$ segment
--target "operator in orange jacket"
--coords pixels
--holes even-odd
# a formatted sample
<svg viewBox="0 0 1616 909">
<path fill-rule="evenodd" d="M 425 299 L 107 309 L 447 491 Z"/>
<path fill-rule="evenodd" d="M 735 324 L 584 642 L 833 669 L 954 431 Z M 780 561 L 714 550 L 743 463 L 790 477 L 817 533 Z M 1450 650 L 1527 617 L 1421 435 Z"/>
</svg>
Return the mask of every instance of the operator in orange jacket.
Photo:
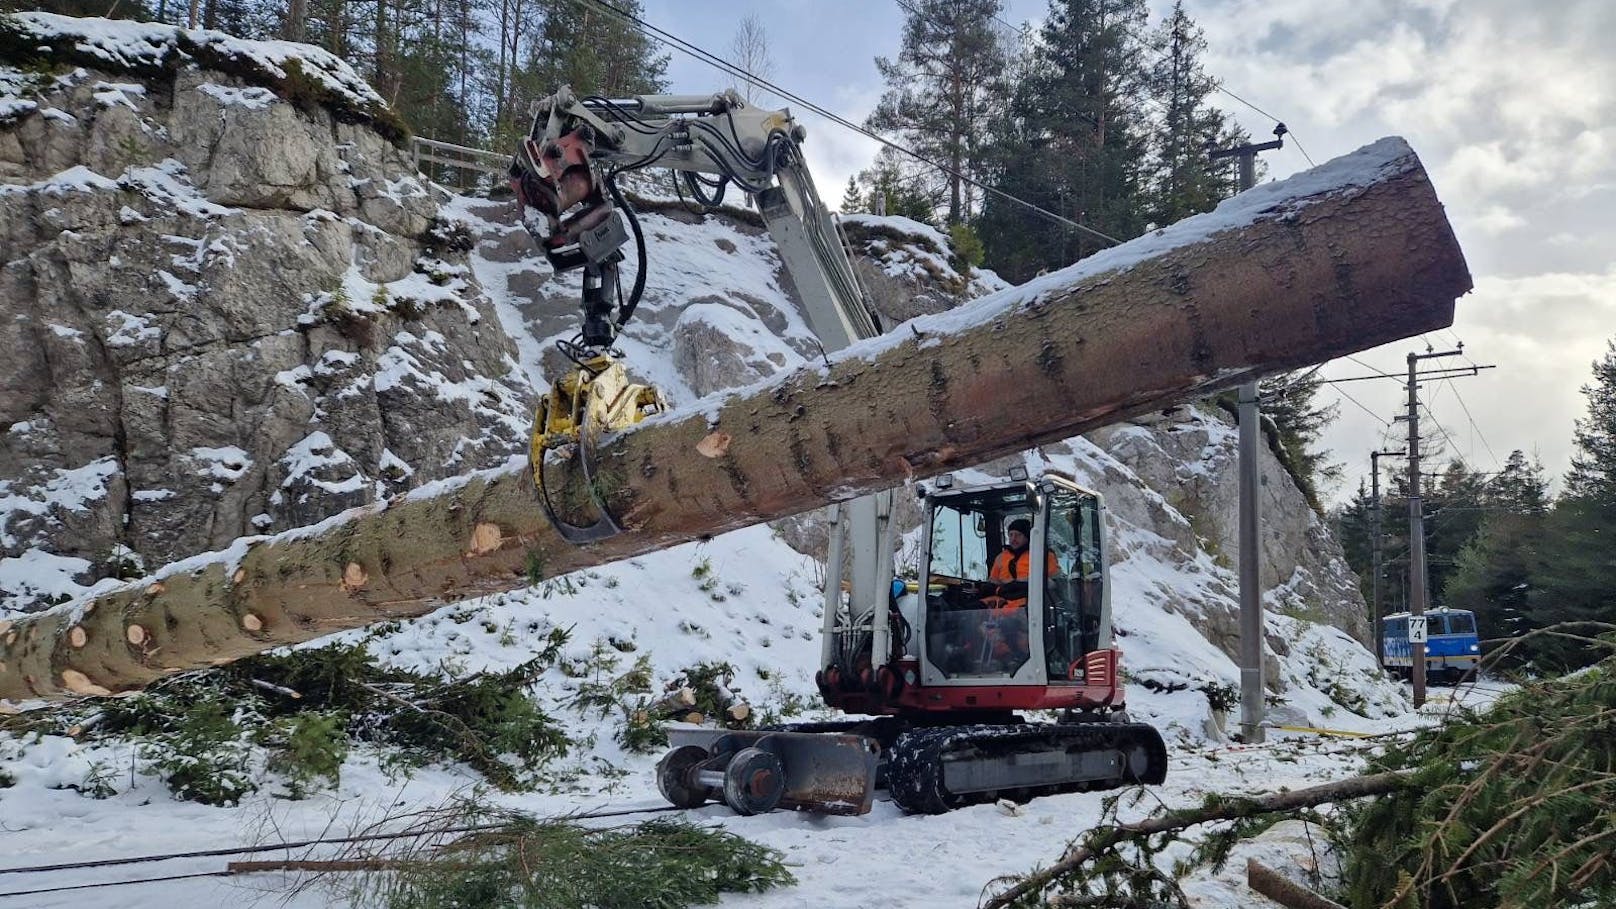
<svg viewBox="0 0 1616 909">
<path fill-rule="evenodd" d="M 1027 627 L 1027 583 L 1031 573 L 1031 555 L 1029 546 L 1030 520 L 1018 517 L 1009 524 L 1006 534 L 1006 546 L 999 552 L 989 573 L 990 588 L 994 594 L 983 598 L 998 631 L 992 651 L 995 659 L 1010 659 L 1013 653 L 1023 656 L 1029 651 Z M 1058 564 L 1053 553 L 1046 553 L 1046 578 L 1053 577 L 1058 573 Z"/>
</svg>

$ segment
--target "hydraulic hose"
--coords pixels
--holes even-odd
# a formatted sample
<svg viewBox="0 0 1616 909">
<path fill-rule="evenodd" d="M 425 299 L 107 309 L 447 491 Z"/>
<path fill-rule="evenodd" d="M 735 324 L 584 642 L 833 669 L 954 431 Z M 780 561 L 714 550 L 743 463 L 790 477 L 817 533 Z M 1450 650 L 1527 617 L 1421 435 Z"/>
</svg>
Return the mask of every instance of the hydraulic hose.
<svg viewBox="0 0 1616 909">
<path fill-rule="evenodd" d="M 622 194 L 616 184 L 615 179 L 609 177 L 604 181 L 607 189 L 615 204 L 624 211 L 628 219 L 636 243 L 637 266 L 635 280 L 628 299 L 620 308 L 619 317 L 617 321 L 619 330 L 628 322 L 643 295 L 647 276 L 647 250 L 643 232 L 633 207 Z"/>
</svg>

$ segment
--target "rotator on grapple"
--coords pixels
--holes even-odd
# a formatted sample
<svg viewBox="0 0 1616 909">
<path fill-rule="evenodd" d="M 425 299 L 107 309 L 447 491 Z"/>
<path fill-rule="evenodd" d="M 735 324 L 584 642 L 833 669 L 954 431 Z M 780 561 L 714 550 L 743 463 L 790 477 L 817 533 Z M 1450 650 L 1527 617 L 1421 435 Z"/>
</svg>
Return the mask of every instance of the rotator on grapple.
<svg viewBox="0 0 1616 909">
<path fill-rule="evenodd" d="M 1161 781 L 1166 769 L 1165 745 L 1153 727 L 1127 722 L 1111 626 L 1100 496 L 1055 473 L 1029 479 L 1024 471 L 1005 480 L 958 488 L 943 476 L 926 492 L 919 579 L 894 580 L 891 490 L 832 506 L 819 689 L 827 705 L 867 718 L 749 732 L 678 725 L 669 734 L 674 748 L 657 767 L 659 788 L 672 803 L 690 808 L 715 799 L 746 815 L 783 807 L 833 814 L 864 814 L 881 784 L 906 811 L 937 812 L 982 799 Z M 701 96 L 576 97 L 565 88 L 536 104 L 534 126 L 510 168 L 525 222 L 557 272 L 583 268 L 582 331 L 557 346 L 577 367 L 552 381 L 535 425 L 531 455 L 544 508 L 563 538 L 584 545 L 622 530 L 588 482 L 597 518 L 588 525 L 562 521 L 544 482 L 547 457 L 573 457 L 588 481 L 594 436 L 626 428 L 667 407 L 657 389 L 631 382 L 614 346 L 645 291 L 647 262 L 643 230 L 615 180 L 622 171 L 655 166 L 673 170 L 676 186 L 706 208 L 717 204 L 730 183 L 749 194 L 780 251 L 810 327 L 827 352 L 881 331 L 836 223 L 819 199 L 799 148 L 805 134 L 786 111 L 759 111 L 730 92 Z M 618 269 L 632 234 L 638 263 L 632 290 L 624 296 Z M 1056 711 L 1058 722 L 1028 723 L 1017 711 Z"/>
</svg>

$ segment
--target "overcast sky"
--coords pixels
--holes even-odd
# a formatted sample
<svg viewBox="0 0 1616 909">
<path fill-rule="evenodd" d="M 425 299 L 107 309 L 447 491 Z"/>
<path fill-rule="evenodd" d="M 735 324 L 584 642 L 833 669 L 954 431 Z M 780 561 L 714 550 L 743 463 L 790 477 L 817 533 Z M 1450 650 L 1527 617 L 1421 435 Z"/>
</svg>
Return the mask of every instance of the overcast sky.
<svg viewBox="0 0 1616 909">
<path fill-rule="evenodd" d="M 1265 157 L 1271 178 L 1307 168 L 1301 147 L 1318 163 L 1389 134 L 1404 135 L 1426 163 L 1467 256 L 1477 289 L 1460 301 L 1455 327 L 1425 339 L 1440 351 L 1464 342 L 1466 357 L 1451 361 L 1498 365 L 1476 377 L 1427 384 L 1421 397 L 1452 444 L 1426 422 L 1429 435 L 1480 470 L 1495 470 L 1513 448 L 1536 454 L 1556 479 L 1568 467 L 1573 420 L 1586 414 L 1580 391 L 1616 326 L 1616 50 L 1616 1 L 1562 0 L 1533 4 L 1501 0 L 1187 0 L 1186 8 L 1207 32 L 1210 70 L 1233 93 L 1289 125 L 1295 141 Z M 726 57 L 739 18 L 754 10 L 764 19 L 775 64 L 773 81 L 856 122 L 868 115 L 882 89 L 872 58 L 897 53 L 903 11 L 893 0 L 644 0 L 650 22 Z M 1402 384 L 1386 379 L 1327 387 L 1340 404 L 1340 417 L 1323 442 L 1348 469 L 1336 499 L 1349 494 L 1366 472 L 1371 449 L 1403 447 L 1404 428 L 1388 421 L 1404 407 Z M 872 141 L 801 112 L 811 131 L 806 148 L 823 196 L 835 204 L 850 174 L 868 165 L 877 147 Z M 1321 374 L 1332 377 L 1404 371 L 1406 353 L 1426 345 L 1416 338 L 1327 365 Z M 669 72 L 673 91 L 707 91 L 729 81 L 710 66 L 673 51 Z M 1257 138 L 1267 138 L 1274 121 L 1223 93 L 1216 100 Z M 1005 20 L 1018 24 L 1040 21 L 1047 7 L 1041 0 L 1006 0 Z M 1158 15 L 1171 4 L 1151 0 Z"/>
</svg>

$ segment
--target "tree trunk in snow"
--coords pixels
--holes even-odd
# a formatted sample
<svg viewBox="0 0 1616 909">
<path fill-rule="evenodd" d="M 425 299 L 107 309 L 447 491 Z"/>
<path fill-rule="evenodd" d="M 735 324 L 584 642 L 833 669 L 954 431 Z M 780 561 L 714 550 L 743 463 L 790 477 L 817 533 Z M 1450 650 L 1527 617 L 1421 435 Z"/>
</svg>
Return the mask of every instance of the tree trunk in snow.
<svg viewBox="0 0 1616 909">
<path fill-rule="evenodd" d="M 912 323 L 771 383 L 675 413 L 602 441 L 593 455 L 594 485 L 626 532 L 585 548 L 570 547 L 555 534 L 536 501 L 531 472 L 518 465 L 461 478 L 268 539 L 240 541 L 227 553 L 190 559 L 140 581 L 0 627 L 0 699 L 130 691 L 162 676 L 381 621 L 421 615 L 451 600 L 523 587 L 542 579 L 771 520 L 1057 440 L 1269 373 L 1322 361 L 1452 324 L 1454 300 L 1472 286 L 1462 255 L 1419 160 L 1399 140 L 1387 140 L 1282 183 L 1264 185 L 1218 210 L 1009 291 Z M 588 503 L 574 465 L 558 464 L 562 503 Z M 563 505 L 565 519 L 589 524 L 590 509 Z"/>
</svg>

